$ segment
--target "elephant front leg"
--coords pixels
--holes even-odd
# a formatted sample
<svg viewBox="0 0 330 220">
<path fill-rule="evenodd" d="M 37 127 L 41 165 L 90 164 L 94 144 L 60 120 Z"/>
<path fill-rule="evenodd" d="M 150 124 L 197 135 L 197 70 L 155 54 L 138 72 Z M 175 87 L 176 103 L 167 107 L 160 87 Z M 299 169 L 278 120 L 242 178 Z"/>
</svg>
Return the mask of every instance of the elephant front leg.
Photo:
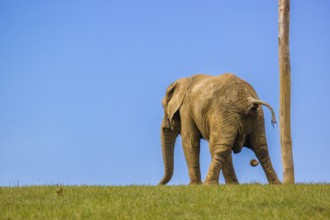
<svg viewBox="0 0 330 220">
<path fill-rule="evenodd" d="M 199 159 L 200 155 L 200 142 L 201 136 L 199 131 L 193 120 L 190 118 L 188 114 L 186 114 L 187 108 L 186 110 L 184 107 L 180 109 L 181 119 L 181 132 L 182 142 L 185 158 L 187 163 L 190 180 L 190 184 L 198 184 L 202 183 L 201 180 L 200 163 Z"/>
<path fill-rule="evenodd" d="M 186 137 L 188 136 L 183 135 L 182 138 L 184 152 L 188 168 L 190 180 L 190 184 L 202 184 L 201 180 L 200 163 L 199 159 L 200 155 L 200 140 L 198 136 Z"/>
<path fill-rule="evenodd" d="M 231 151 L 231 149 L 229 146 L 223 145 L 219 145 L 217 146 L 210 146 L 211 149 L 212 159 L 208 172 L 206 179 L 204 183 L 205 184 L 218 184 L 219 182 L 219 178 L 220 172 L 227 160 Z"/>
<path fill-rule="evenodd" d="M 237 184 L 239 183 L 237 179 L 235 171 L 233 166 L 232 157 L 232 152 L 230 152 L 224 165 L 222 169 L 226 184 Z"/>
</svg>

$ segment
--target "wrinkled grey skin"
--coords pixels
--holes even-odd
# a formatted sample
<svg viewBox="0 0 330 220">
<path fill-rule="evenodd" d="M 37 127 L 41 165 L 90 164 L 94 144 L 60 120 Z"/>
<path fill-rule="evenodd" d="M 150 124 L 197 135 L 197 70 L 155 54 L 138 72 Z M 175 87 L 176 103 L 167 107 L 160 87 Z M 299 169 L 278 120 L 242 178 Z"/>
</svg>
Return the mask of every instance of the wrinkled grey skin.
<svg viewBox="0 0 330 220">
<path fill-rule="evenodd" d="M 163 185 L 169 182 L 173 174 L 174 164 L 174 147 L 177 136 L 180 134 L 182 138 L 182 143 L 190 177 L 190 184 L 201 184 L 201 179 L 199 159 L 200 153 L 200 139 L 203 138 L 209 142 L 209 147 L 212 159 L 205 182 L 205 184 L 218 184 L 221 169 L 222 168 L 226 183 L 238 183 L 232 162 L 231 150 L 235 153 L 239 153 L 243 146 L 252 149 L 260 162 L 265 173 L 269 183 L 276 184 L 280 182 L 273 168 L 269 157 L 265 131 L 263 111 L 260 105 L 266 105 L 271 111 L 273 117 L 271 121 L 275 123 L 275 116 L 273 110 L 267 103 L 260 101 L 254 89 L 248 83 L 232 74 L 225 74 L 217 76 L 211 76 L 200 74 L 186 78 L 182 78 L 174 82 L 167 88 L 165 96 L 162 101 L 164 109 L 164 116 L 161 126 L 161 135 L 162 149 L 165 171 L 164 176 L 159 184 Z"/>
</svg>

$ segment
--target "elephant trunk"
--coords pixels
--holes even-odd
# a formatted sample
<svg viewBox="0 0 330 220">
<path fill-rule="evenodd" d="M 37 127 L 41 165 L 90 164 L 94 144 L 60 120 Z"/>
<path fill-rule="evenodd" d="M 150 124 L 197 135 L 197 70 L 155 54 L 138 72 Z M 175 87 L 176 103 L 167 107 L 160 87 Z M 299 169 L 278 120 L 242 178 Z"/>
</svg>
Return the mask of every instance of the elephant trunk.
<svg viewBox="0 0 330 220">
<path fill-rule="evenodd" d="M 164 166 L 164 175 L 160 182 L 159 181 L 159 185 L 164 185 L 168 183 L 172 177 L 174 168 L 174 147 L 176 139 L 178 135 L 178 131 L 173 131 L 170 129 L 162 126 L 161 133 L 161 137 L 162 151 Z"/>
</svg>

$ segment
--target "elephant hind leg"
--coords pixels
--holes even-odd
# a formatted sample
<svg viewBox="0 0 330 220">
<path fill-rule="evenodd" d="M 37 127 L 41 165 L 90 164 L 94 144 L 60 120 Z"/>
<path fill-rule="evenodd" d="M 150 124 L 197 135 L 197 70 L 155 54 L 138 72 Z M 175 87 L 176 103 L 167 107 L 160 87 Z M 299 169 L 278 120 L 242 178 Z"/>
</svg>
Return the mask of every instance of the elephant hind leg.
<svg viewBox="0 0 330 220">
<path fill-rule="evenodd" d="M 277 176 L 274 169 L 273 168 L 268 151 L 268 149 L 267 145 L 263 145 L 265 146 L 257 146 L 255 152 L 256 155 L 259 161 L 260 162 L 265 173 L 268 181 L 271 184 L 279 184 L 281 183 Z"/>
<path fill-rule="evenodd" d="M 225 145 L 217 145 L 219 146 L 211 147 L 211 152 L 212 156 L 211 162 L 206 179 L 204 183 L 207 184 L 218 184 L 219 182 L 219 177 L 221 169 L 223 168 L 226 161 L 229 156 L 231 149 L 229 146 Z M 212 148 L 216 148 L 217 149 L 213 149 L 212 151 Z"/>
<path fill-rule="evenodd" d="M 237 179 L 235 171 L 233 166 L 232 157 L 232 153 L 230 152 L 229 156 L 228 156 L 226 161 L 222 169 L 226 184 L 237 184 L 239 183 Z"/>
<path fill-rule="evenodd" d="M 209 144 L 210 148 L 211 156 L 212 157 L 211 162 L 205 182 L 205 184 L 219 184 L 219 177 L 221 169 L 226 166 L 226 177 L 229 173 L 230 169 L 234 170 L 232 165 L 231 158 L 231 152 L 237 136 L 237 131 L 229 124 L 220 124 L 219 122 L 220 126 L 214 126 L 210 133 L 210 139 Z M 235 181 L 237 181 L 237 177 L 232 179 Z M 228 166 L 225 164 L 230 164 Z M 233 177 L 234 171 L 232 175 Z"/>
<path fill-rule="evenodd" d="M 269 183 L 272 184 L 279 184 L 281 183 L 277 176 L 276 172 L 273 168 L 270 158 L 266 139 L 265 134 L 264 132 L 256 132 L 250 136 L 250 142 L 252 146 L 251 146 L 256 156 L 261 164 L 266 176 Z"/>
</svg>

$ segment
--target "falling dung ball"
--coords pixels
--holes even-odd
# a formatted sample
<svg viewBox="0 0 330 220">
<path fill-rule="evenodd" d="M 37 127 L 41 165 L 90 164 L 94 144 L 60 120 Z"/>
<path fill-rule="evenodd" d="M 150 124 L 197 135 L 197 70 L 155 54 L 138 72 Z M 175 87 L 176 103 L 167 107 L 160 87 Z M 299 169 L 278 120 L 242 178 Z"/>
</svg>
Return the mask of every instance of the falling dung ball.
<svg viewBox="0 0 330 220">
<path fill-rule="evenodd" d="M 256 167 L 259 163 L 257 160 L 253 159 L 250 160 L 250 164 L 252 167 Z"/>
</svg>

